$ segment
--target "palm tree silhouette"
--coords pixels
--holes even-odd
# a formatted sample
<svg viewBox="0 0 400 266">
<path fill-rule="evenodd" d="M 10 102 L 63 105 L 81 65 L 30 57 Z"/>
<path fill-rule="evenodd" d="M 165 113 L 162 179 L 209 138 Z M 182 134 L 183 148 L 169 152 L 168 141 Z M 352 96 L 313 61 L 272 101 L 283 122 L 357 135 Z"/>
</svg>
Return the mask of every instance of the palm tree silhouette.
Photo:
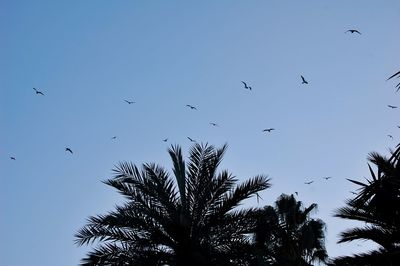
<svg viewBox="0 0 400 266">
<path fill-rule="evenodd" d="M 326 225 L 319 219 L 314 219 L 310 218 L 310 214 L 316 209 L 317 205 L 312 203 L 309 207 L 303 207 L 302 201 L 297 201 L 293 195 L 288 195 L 282 194 L 277 200 L 274 207 L 270 206 L 266 206 L 260 214 L 258 220 L 258 226 L 255 235 L 255 249 L 258 255 L 262 254 L 264 260 L 261 264 L 259 259 L 256 265 L 275 265 L 290 266 L 295 265 L 304 266 L 313 265 L 314 262 L 326 262 L 328 257 L 325 247 L 324 241 L 325 237 L 324 230 Z"/>
<path fill-rule="evenodd" d="M 347 256 L 339 257 L 334 259 L 332 265 L 400 265 L 400 165 L 399 161 L 400 157 L 400 146 L 398 145 L 396 149 L 389 158 L 383 156 L 375 152 L 370 153 L 368 160 L 377 167 L 377 172 L 373 171 L 372 167 L 368 164 L 371 177 L 366 183 L 348 179 L 352 182 L 360 186 L 359 191 L 355 197 L 347 201 L 346 206 L 337 210 L 335 216 L 345 219 L 364 222 L 366 226 L 348 229 L 341 233 L 339 243 L 350 242 L 356 240 L 369 240 L 374 242 L 379 245 L 378 249 L 369 252 Z"/>
<path fill-rule="evenodd" d="M 242 254 L 237 250 L 243 250 L 251 245 L 247 235 L 254 227 L 253 219 L 247 219 L 255 215 L 255 209 L 235 209 L 242 201 L 269 187 L 269 179 L 261 174 L 236 186 L 237 179 L 227 171 L 216 173 L 227 147 L 226 145 L 217 149 L 212 146 L 195 143 L 190 150 L 188 163 L 183 160 L 182 152 L 180 146 L 171 146 L 168 151 L 173 163 L 174 179 L 164 168 L 152 163 L 142 165 L 141 169 L 130 163 L 120 163 L 114 170 L 115 176 L 104 183 L 117 189 L 127 200 L 124 204 L 108 214 L 89 217 L 87 224 L 75 235 L 77 245 L 84 245 L 99 241 L 98 247 L 88 253 L 87 257 L 82 260 L 82 265 L 189 265 L 231 265 Z"/>
<path fill-rule="evenodd" d="M 395 77 L 399 78 L 400 76 L 400 71 L 397 72 L 388 78 L 387 80 L 391 79 Z M 395 87 L 398 89 L 395 91 L 399 91 L 400 89 L 400 83 L 398 83 Z"/>
</svg>

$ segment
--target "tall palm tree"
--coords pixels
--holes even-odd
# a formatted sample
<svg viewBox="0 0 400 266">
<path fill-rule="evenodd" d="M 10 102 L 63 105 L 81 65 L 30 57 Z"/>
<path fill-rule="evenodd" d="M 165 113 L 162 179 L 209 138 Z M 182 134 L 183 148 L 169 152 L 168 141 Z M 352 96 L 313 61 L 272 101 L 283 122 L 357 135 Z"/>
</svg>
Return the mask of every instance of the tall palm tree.
<svg viewBox="0 0 400 266">
<path fill-rule="evenodd" d="M 168 151 L 173 163 L 174 178 L 163 168 L 155 164 L 143 164 L 141 169 L 130 163 L 121 163 L 114 169 L 115 177 L 104 182 L 115 188 L 128 199 L 124 205 L 107 214 L 90 217 L 87 224 L 75 235 L 77 245 L 93 244 L 97 240 L 98 246 L 83 259 L 82 265 L 230 265 L 241 260 L 241 251 L 248 249 L 250 244 L 247 234 L 252 231 L 255 225 L 254 219 L 255 209 L 236 209 L 242 201 L 269 187 L 269 179 L 261 174 L 236 186 L 237 179 L 227 171 L 216 172 L 226 150 L 226 145 L 218 149 L 208 145 L 195 144 L 190 150 L 188 164 L 183 159 L 180 146 L 172 146 Z"/>
<path fill-rule="evenodd" d="M 337 210 L 335 216 L 346 219 L 365 222 L 366 226 L 348 229 L 341 233 L 339 243 L 348 242 L 356 240 L 369 240 L 374 242 L 379 245 L 378 249 L 370 252 L 347 256 L 340 257 L 333 260 L 333 265 L 400 265 L 400 161 L 400 148 L 399 145 L 389 158 L 382 156 L 377 153 L 370 153 L 368 160 L 377 167 L 377 172 L 373 171 L 372 167 L 368 165 L 370 170 L 371 178 L 365 183 L 353 180 L 348 180 L 360 186 L 358 195 L 354 198 L 347 201 L 347 206 Z"/>
<path fill-rule="evenodd" d="M 322 220 L 310 218 L 311 213 L 316 210 L 317 204 L 312 204 L 308 207 L 304 207 L 301 201 L 297 201 L 293 195 L 288 195 L 282 194 L 277 200 L 274 207 L 268 206 L 264 207 L 264 215 L 260 214 L 259 226 L 255 234 L 255 248 L 264 258 L 264 264 L 257 265 L 304 266 L 313 265 L 314 262 L 326 262 L 328 256 L 326 251 L 324 242 L 325 236 L 324 232 L 325 226 Z M 264 249 L 265 253 L 259 252 Z"/>
</svg>

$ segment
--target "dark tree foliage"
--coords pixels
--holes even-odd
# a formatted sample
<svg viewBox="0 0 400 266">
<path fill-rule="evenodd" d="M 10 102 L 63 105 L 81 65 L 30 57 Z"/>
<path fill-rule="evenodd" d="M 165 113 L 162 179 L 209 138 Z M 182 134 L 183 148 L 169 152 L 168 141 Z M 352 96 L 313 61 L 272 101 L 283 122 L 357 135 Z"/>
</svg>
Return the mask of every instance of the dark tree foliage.
<svg viewBox="0 0 400 266">
<path fill-rule="evenodd" d="M 369 252 L 336 258 L 333 260 L 332 265 L 360 265 L 367 266 L 390 265 L 400 265 L 400 162 L 400 146 L 398 145 L 396 150 L 392 152 L 389 158 L 383 156 L 375 152 L 370 154 L 368 160 L 376 166 L 376 172 L 368 164 L 371 176 L 365 183 L 354 180 L 349 180 L 360 186 L 358 194 L 356 197 L 347 201 L 346 206 L 337 210 L 335 216 L 345 219 L 364 222 L 366 226 L 349 229 L 341 233 L 339 243 L 348 242 L 356 240 L 369 240 L 374 242 L 379 245 L 378 249 Z"/>
<path fill-rule="evenodd" d="M 388 78 L 388 80 L 394 78 L 395 77 L 400 78 L 400 71 L 397 72 Z M 400 81 L 396 86 L 397 90 L 396 89 L 397 93 L 400 89 Z"/>
<path fill-rule="evenodd" d="M 248 265 L 248 261 L 252 259 L 252 240 L 248 235 L 255 231 L 258 209 L 236 209 L 244 200 L 269 187 L 269 179 L 262 174 L 237 185 L 238 180 L 227 171 L 216 173 L 226 149 L 226 145 L 219 149 L 206 145 L 194 144 L 189 153 L 189 159 L 187 163 L 183 160 L 181 148 L 173 145 L 169 150 L 173 165 L 173 177 L 163 168 L 155 164 L 145 164 L 140 168 L 130 163 L 121 163 L 114 169 L 115 177 L 103 182 L 116 189 L 126 198 L 126 203 L 107 214 L 90 217 L 87 224 L 75 235 L 77 245 L 98 244 L 82 261 L 82 265 L 178 265 Z"/>
<path fill-rule="evenodd" d="M 316 209 L 317 205 L 312 203 L 309 207 L 304 207 L 301 201 L 297 201 L 293 195 L 287 195 L 283 194 L 277 200 L 274 207 L 270 206 L 266 206 L 260 213 L 254 237 L 254 241 L 256 256 L 256 265 L 293 266 L 291 265 L 306 266 L 313 265 L 314 262 L 326 262 L 328 256 L 325 247 L 325 225 L 321 220 L 310 218 L 311 213 Z"/>
</svg>

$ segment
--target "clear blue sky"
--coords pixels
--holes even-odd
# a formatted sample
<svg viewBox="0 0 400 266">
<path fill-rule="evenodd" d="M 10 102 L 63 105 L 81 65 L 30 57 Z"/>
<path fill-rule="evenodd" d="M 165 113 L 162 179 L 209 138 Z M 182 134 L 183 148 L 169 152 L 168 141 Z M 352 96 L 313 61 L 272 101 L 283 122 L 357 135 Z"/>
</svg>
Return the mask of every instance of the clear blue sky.
<svg viewBox="0 0 400 266">
<path fill-rule="evenodd" d="M 62 266 L 77 265 L 88 249 L 73 245 L 73 234 L 85 224 L 87 216 L 110 211 L 122 198 L 114 191 L 99 181 L 111 177 L 111 168 L 120 161 L 155 162 L 172 169 L 166 149 L 171 144 L 180 144 L 186 152 L 190 146 L 187 137 L 219 146 L 227 142 L 229 146 L 222 168 L 227 168 L 242 180 L 258 174 L 268 174 L 274 185 L 262 194 L 264 200 L 259 204 L 272 204 L 281 193 L 299 192 L 299 199 L 308 204 L 318 202 L 319 212 L 315 215 L 327 222 L 327 246 L 329 255 L 334 256 L 368 248 L 368 243 L 335 245 L 338 232 L 353 224 L 332 217 L 333 210 L 341 206 L 354 188 L 345 178 L 361 179 L 368 176 L 366 156 L 371 151 L 385 152 L 399 141 L 400 109 L 388 109 L 387 104 L 400 105 L 400 93 L 395 94 L 394 81 L 384 80 L 400 68 L 399 46 L 400 40 L 400 1 L 372 1 L 98 1 L 2 1 L 0 5 L 0 109 L 1 229 L 0 264 L 11 266 Z M 243 88 L 241 80 L 247 81 L 253 88 L 251 92 Z M 352 28 L 359 30 L 363 35 L 343 33 Z M 267 134 L 260 132 L 269 126 L 277 130 Z M 46 96 L 35 95 L 33 87 L 39 88 Z M 195 105 L 198 111 L 189 110 L 185 104 Z M 72 156 L 63 150 L 68 146 L 74 151 Z M 302 86 L 300 74 L 310 82 Z M 322 181 L 322 176 L 334 176 L 327 182 Z M 134 100 L 135 104 L 127 105 L 123 99 Z M 314 179 L 314 183 L 307 187 L 303 182 Z M 211 127 L 208 122 L 218 123 L 221 127 Z M 252 198 L 245 205 L 258 204 Z M 168 144 L 161 140 L 168 137 Z"/>
</svg>

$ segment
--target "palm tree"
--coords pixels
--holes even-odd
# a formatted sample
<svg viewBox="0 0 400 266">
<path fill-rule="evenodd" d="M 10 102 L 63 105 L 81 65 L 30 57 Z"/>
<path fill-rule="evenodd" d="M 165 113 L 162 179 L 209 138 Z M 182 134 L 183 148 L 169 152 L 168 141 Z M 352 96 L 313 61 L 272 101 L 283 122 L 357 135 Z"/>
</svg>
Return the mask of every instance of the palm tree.
<svg viewBox="0 0 400 266">
<path fill-rule="evenodd" d="M 387 80 L 391 79 L 395 77 L 400 78 L 400 71 L 397 72 L 388 78 Z M 400 84 L 399 82 L 396 86 L 398 92 L 400 89 Z"/>
<path fill-rule="evenodd" d="M 377 172 L 373 171 L 372 167 L 368 164 L 370 172 L 372 178 L 365 183 L 353 180 L 348 180 L 360 186 L 358 195 L 354 198 L 347 201 L 347 206 L 337 210 L 335 216 L 340 218 L 364 222 L 366 226 L 348 229 L 341 233 L 339 243 L 349 242 L 356 240 L 369 240 L 374 242 L 379 245 L 378 249 L 370 252 L 347 256 L 340 257 L 333 260 L 333 265 L 400 265 L 400 165 L 399 161 L 400 157 L 400 147 L 399 145 L 389 158 L 382 156 L 375 152 L 370 154 L 368 160 L 377 167 Z"/>
<path fill-rule="evenodd" d="M 241 265 L 237 262 L 243 260 L 240 253 L 251 246 L 247 235 L 255 226 L 254 217 L 256 209 L 236 209 L 242 201 L 269 187 L 269 179 L 261 174 L 236 186 L 237 179 L 227 171 L 216 172 L 226 150 L 227 146 L 217 149 L 212 146 L 196 144 L 189 151 L 189 162 L 185 164 L 180 146 L 172 146 L 168 151 L 173 163 L 174 178 L 163 168 L 155 164 L 143 164 L 141 169 L 130 163 L 120 163 L 114 170 L 115 176 L 104 183 L 117 189 L 127 200 L 124 205 L 107 214 L 90 217 L 87 224 L 75 235 L 77 245 L 93 244 L 97 240 L 98 246 L 82 261 L 82 265 Z"/>
<path fill-rule="evenodd" d="M 259 225 L 255 234 L 255 249 L 264 257 L 264 264 L 256 264 L 259 265 L 275 265 L 290 266 L 295 265 L 300 266 L 313 265 L 314 262 L 326 262 L 328 256 L 326 251 L 324 242 L 325 236 L 324 231 L 325 225 L 321 219 L 311 219 L 310 214 L 316 210 L 317 204 L 312 204 L 308 207 L 304 207 L 301 201 L 297 201 L 293 195 L 288 195 L 282 194 L 277 200 L 274 207 L 268 206 L 264 207 L 264 215 L 260 215 Z M 260 252 L 264 249 L 264 253 Z"/>
</svg>

